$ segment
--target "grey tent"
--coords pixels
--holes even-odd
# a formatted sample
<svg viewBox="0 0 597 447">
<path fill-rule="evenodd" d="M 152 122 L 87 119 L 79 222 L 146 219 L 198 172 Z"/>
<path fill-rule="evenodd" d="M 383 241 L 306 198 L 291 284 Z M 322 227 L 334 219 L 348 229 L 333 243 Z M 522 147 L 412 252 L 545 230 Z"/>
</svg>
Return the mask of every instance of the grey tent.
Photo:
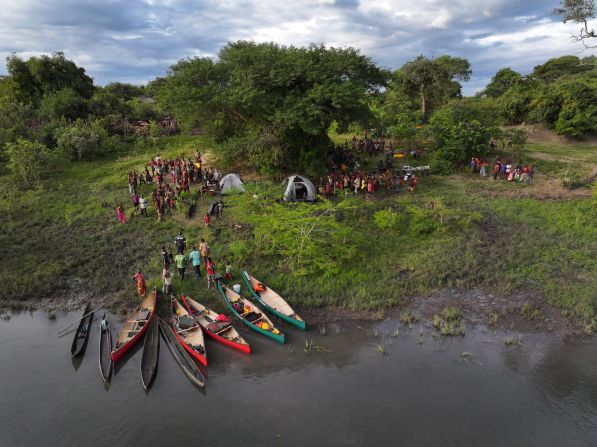
<svg viewBox="0 0 597 447">
<path fill-rule="evenodd" d="M 283 183 L 285 187 L 284 198 L 285 201 L 314 201 L 316 198 L 316 189 L 312 182 L 307 178 L 303 176 L 294 175 L 287 178 Z"/>
<path fill-rule="evenodd" d="M 243 192 L 245 191 L 243 184 L 240 178 L 237 174 L 228 174 L 220 180 L 220 187 L 222 193 L 227 193 L 233 190 L 237 190 Z"/>
</svg>

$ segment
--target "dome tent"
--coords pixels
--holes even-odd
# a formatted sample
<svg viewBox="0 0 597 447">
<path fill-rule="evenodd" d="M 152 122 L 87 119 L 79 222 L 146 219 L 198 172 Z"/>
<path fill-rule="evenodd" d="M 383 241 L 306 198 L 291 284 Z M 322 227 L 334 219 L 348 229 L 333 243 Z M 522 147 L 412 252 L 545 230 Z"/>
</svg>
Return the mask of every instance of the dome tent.
<svg viewBox="0 0 597 447">
<path fill-rule="evenodd" d="M 316 197 L 316 189 L 312 182 L 307 177 L 296 175 L 294 175 L 287 178 L 283 183 L 285 187 L 284 198 L 285 201 L 315 201 Z"/>
<path fill-rule="evenodd" d="M 220 188 L 222 193 L 227 193 L 233 190 L 237 190 L 243 192 L 245 191 L 243 184 L 240 178 L 237 174 L 230 173 L 223 177 L 220 181 Z"/>
</svg>

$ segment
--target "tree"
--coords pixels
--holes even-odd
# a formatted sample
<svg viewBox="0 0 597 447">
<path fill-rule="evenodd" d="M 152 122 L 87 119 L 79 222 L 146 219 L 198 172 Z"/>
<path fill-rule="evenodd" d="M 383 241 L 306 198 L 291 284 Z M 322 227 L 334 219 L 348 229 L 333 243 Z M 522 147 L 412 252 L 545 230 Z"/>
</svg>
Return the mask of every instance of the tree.
<svg viewBox="0 0 597 447">
<path fill-rule="evenodd" d="M 20 138 L 16 142 L 6 144 L 6 152 L 8 157 L 8 161 L 7 165 L 15 180 L 27 187 L 31 187 L 39 182 L 43 173 L 47 172 L 49 167 L 53 165 L 54 156 L 44 144 Z"/>
<path fill-rule="evenodd" d="M 541 65 L 535 66 L 532 75 L 535 79 L 547 82 L 553 82 L 559 78 L 566 75 L 572 75 L 592 70 L 594 66 L 590 64 L 585 64 L 576 56 L 569 55 L 556 58 L 554 58 Z"/>
<path fill-rule="evenodd" d="M 421 55 L 403 66 L 400 70 L 400 78 L 406 90 L 411 94 L 418 96 L 422 116 L 426 118 L 431 108 L 448 99 L 461 96 L 461 87 L 459 81 L 468 81 L 471 75 L 470 64 L 466 59 L 443 56 L 433 60 Z"/>
<path fill-rule="evenodd" d="M 570 21 L 582 25 L 578 33 L 571 36 L 574 42 L 581 42 L 588 48 L 593 48 L 596 46 L 586 42 L 590 39 L 597 38 L 597 36 L 594 29 L 589 29 L 588 21 L 595 17 L 596 8 L 595 7 L 595 0 L 562 0 L 560 8 L 554 9 L 554 14 L 561 16 L 565 24 Z"/>
<path fill-rule="evenodd" d="M 227 157 L 246 163 L 260 170 L 294 170 L 298 168 L 313 168 L 324 159 L 325 152 L 331 143 L 326 131 L 333 121 L 344 127 L 354 121 L 365 123 L 373 118 L 368 102 L 369 94 L 379 90 L 386 82 L 388 74 L 381 70 L 369 59 L 350 47 L 343 49 L 312 45 L 308 47 L 286 47 L 271 43 L 262 44 L 240 41 L 227 44 L 219 53 L 217 61 L 207 58 L 184 59 L 171 67 L 166 78 L 157 89 L 157 98 L 160 108 L 173 113 L 183 128 L 200 126 L 209 132 L 217 141 L 225 143 Z"/>
<path fill-rule="evenodd" d="M 496 98 L 504 94 L 507 90 L 518 82 L 522 80 L 522 76 L 508 67 L 499 70 L 486 87 L 483 93 L 484 96 Z"/>
<path fill-rule="evenodd" d="M 92 96 L 94 90 L 93 81 L 85 72 L 85 70 L 66 58 L 63 53 L 57 52 L 49 56 L 31 57 L 26 62 L 14 54 L 7 58 L 7 71 L 15 83 L 19 98 L 22 102 L 38 102 L 44 95 L 68 88 L 72 90 L 79 96 L 88 99 Z"/>
<path fill-rule="evenodd" d="M 67 127 L 59 128 L 56 132 L 57 147 L 72 160 L 79 161 L 91 158 L 99 153 L 102 147 L 102 143 L 106 136 L 104 131 L 98 126 L 79 119 L 74 123 Z"/>
</svg>

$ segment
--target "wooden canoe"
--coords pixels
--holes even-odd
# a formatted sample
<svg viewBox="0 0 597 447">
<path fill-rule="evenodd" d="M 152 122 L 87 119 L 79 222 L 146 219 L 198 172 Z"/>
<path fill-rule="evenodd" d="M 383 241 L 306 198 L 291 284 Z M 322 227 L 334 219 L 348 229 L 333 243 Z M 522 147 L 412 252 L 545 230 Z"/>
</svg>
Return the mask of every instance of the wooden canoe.
<svg viewBox="0 0 597 447">
<path fill-rule="evenodd" d="M 205 366 L 207 366 L 207 356 L 204 338 L 202 330 L 200 326 L 195 320 L 185 307 L 180 304 L 177 300 L 172 299 L 172 312 L 173 314 L 172 325 L 175 334 L 180 343 L 187 351 L 191 355 Z"/>
<path fill-rule="evenodd" d="M 289 323 L 302 330 L 306 330 L 306 323 L 291 307 L 281 296 L 245 271 L 243 271 L 242 276 L 253 297 L 268 311 Z M 258 292 L 256 289 L 257 284 L 261 284 L 266 290 Z"/>
<path fill-rule="evenodd" d="M 196 320 L 207 335 L 217 341 L 225 345 L 233 348 L 247 354 L 252 353 L 248 343 L 237 331 L 230 322 L 219 323 L 217 320 L 219 314 L 187 296 L 181 293 L 181 298 L 183 303 L 189 312 Z"/>
<path fill-rule="evenodd" d="M 277 329 L 261 309 L 254 304 L 218 281 L 217 286 L 225 302 L 233 314 L 239 318 L 250 328 L 282 344 L 286 341 L 283 333 Z"/>
<path fill-rule="evenodd" d="M 105 384 L 109 383 L 111 376 L 113 367 L 113 363 L 111 358 L 112 344 L 111 330 L 107 319 L 105 313 L 104 313 L 100 322 L 99 351 L 99 365 L 100 373 Z M 102 321 L 106 321 L 106 328 L 102 330 Z"/>
<path fill-rule="evenodd" d="M 71 347 L 71 356 L 74 357 L 84 354 L 87 344 L 92 322 L 94 316 L 94 312 L 90 312 L 91 308 L 90 302 L 89 304 L 88 302 L 83 312 L 83 316 L 80 320 L 75 333 Z"/>
<path fill-rule="evenodd" d="M 159 322 L 159 327 L 166 344 L 174 359 L 181 368 L 189 380 L 197 386 L 201 388 L 205 388 L 205 378 L 192 358 L 188 354 L 179 342 L 171 326 L 166 323 L 165 321 L 160 319 Z"/>
<path fill-rule="evenodd" d="M 126 352 L 136 344 L 149 328 L 151 322 L 155 315 L 157 296 L 157 291 L 155 288 L 128 317 L 123 326 L 118 336 L 116 344 L 111 354 L 112 361 L 116 362 L 122 358 Z"/>
<path fill-rule="evenodd" d="M 145 336 L 141 364 L 141 375 L 144 388 L 146 391 L 150 387 L 157 371 L 159 356 L 159 323 L 157 318 L 153 318 Z"/>
</svg>

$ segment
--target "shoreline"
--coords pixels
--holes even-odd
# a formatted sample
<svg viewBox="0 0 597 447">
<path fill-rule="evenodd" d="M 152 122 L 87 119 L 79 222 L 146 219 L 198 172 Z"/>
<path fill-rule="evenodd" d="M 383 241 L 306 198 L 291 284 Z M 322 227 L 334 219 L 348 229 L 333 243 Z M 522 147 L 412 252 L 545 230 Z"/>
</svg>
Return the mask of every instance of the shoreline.
<svg viewBox="0 0 597 447">
<path fill-rule="evenodd" d="M 539 294 L 528 291 L 521 291 L 508 296 L 496 294 L 480 289 L 463 290 L 443 289 L 424 296 L 410 297 L 405 304 L 383 309 L 365 310 L 356 310 L 340 307 L 303 308 L 297 307 L 299 313 L 307 322 L 309 330 L 324 332 L 327 325 L 350 325 L 360 321 L 379 322 L 388 319 L 394 319 L 412 327 L 417 324 L 436 330 L 434 320 L 447 308 L 457 308 L 462 316 L 457 321 L 463 325 L 481 325 L 494 330 L 547 333 L 563 336 L 589 336 L 580 323 L 565 316 L 564 311 L 548 303 Z M 0 320 L 9 319 L 11 314 L 26 311 L 37 311 L 54 312 L 58 311 L 73 312 L 81 309 L 86 302 L 90 300 L 93 307 L 101 306 L 105 309 L 113 310 L 117 307 L 114 301 L 119 292 L 93 297 L 87 293 L 73 291 L 59 297 L 25 300 L 13 308 L 7 303 L 0 302 Z M 466 333 L 445 335 L 460 337 Z"/>
</svg>

